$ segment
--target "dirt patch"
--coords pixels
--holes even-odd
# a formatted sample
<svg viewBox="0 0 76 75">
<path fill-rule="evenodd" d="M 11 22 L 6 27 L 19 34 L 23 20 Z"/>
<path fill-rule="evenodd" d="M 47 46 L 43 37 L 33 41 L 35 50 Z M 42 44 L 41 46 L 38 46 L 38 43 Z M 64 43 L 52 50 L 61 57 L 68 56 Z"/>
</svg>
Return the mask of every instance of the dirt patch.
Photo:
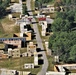
<svg viewBox="0 0 76 75">
<path fill-rule="evenodd" d="M 14 28 L 13 28 L 15 25 L 15 21 L 12 21 L 7 18 L 9 17 L 5 17 L 5 18 L 1 20 L 1 22 L 3 29 L 5 33 L 10 33 L 14 32 Z"/>
<path fill-rule="evenodd" d="M 2 23 L 3 28 L 5 32 L 6 33 L 10 33 L 15 31 L 13 30 L 14 28 L 13 29 L 14 25 L 15 24 L 9 24 L 11 25 L 4 23 Z"/>
</svg>

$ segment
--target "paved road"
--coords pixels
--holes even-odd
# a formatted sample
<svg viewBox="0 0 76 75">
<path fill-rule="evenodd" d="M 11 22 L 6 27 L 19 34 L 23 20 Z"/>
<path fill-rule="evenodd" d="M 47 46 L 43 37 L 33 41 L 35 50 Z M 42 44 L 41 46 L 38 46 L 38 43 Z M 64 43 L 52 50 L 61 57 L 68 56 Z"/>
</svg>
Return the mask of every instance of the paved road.
<svg viewBox="0 0 76 75">
<path fill-rule="evenodd" d="M 44 61 L 44 65 L 43 63 L 42 68 L 41 71 L 36 75 L 45 75 L 46 72 L 48 67 L 48 61 L 46 55 L 44 51 L 38 53 L 43 55 L 42 58 Z M 41 48 L 41 50 L 44 50 L 43 43 L 42 45 L 42 40 L 39 33 L 38 29 L 37 24 L 33 24 L 33 28 L 36 34 L 36 38 L 38 46 L 38 48 Z M 28 11 L 31 10 L 31 3 L 30 5 L 31 0 L 27 0 L 26 3 L 26 4 Z M 33 17 L 32 21 L 36 22 L 36 21 Z M 28 13 L 31 15 L 33 15 L 33 13 L 31 12 Z"/>
</svg>

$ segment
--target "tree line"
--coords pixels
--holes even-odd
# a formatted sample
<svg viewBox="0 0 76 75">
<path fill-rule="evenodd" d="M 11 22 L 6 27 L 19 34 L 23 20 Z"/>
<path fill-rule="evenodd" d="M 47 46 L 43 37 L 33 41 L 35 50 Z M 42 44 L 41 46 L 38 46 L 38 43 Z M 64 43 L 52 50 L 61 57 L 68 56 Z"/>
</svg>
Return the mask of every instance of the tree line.
<svg viewBox="0 0 76 75">
<path fill-rule="evenodd" d="M 76 63 L 76 10 L 66 10 L 68 11 L 61 12 L 57 12 L 57 15 L 55 19 L 53 25 L 52 23 L 51 30 L 53 31 L 53 35 L 51 37 L 50 35 L 49 42 L 49 48 L 52 49 L 53 54 L 55 55 L 59 55 L 60 59 L 60 61 L 62 61 L 66 63 Z"/>
<path fill-rule="evenodd" d="M 9 6 L 10 0 L 3 0 L 5 1 L 1 0 L 0 1 L 0 18 L 2 18 L 6 13 L 6 7 Z"/>
<path fill-rule="evenodd" d="M 57 6 L 62 5 L 66 5 L 67 6 L 72 5 L 76 5 L 76 0 L 36 0 L 35 3 L 36 8 L 37 7 L 43 5 L 41 4 L 53 3 L 55 3 L 53 4 Z"/>
</svg>

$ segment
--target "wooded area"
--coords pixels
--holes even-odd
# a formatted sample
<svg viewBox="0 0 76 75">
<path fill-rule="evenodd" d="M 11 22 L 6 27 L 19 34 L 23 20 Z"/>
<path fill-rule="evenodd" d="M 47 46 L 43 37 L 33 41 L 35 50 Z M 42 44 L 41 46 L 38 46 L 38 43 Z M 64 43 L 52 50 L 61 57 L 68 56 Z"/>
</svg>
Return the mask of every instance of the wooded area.
<svg viewBox="0 0 76 75">
<path fill-rule="evenodd" d="M 0 18 L 2 18 L 6 13 L 6 7 L 9 6 L 10 0 L 3 0 L 5 1 L 1 0 L 0 1 Z"/>
<path fill-rule="evenodd" d="M 57 12 L 57 15 L 55 19 L 53 25 L 52 23 L 51 30 L 53 31 L 53 35 L 51 37 L 50 35 L 49 42 L 49 48 L 52 49 L 53 55 L 58 55 L 60 57 L 60 61 L 62 61 L 66 63 L 76 63 L 76 9 L 75 11 L 76 8 L 71 9 L 68 7 L 67 8 L 68 10 L 63 11 L 65 12 Z M 71 1 L 72 2 L 76 0 L 62 0 L 67 3 L 64 4 L 69 3 L 67 4 L 71 3 L 72 5 Z"/>
</svg>

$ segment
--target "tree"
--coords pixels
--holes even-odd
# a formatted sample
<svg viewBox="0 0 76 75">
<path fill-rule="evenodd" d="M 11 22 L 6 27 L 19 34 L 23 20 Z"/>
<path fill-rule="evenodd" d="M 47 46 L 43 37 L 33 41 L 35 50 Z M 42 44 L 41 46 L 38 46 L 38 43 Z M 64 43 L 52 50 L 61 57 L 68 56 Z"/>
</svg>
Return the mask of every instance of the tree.
<svg viewBox="0 0 76 75">
<path fill-rule="evenodd" d="M 3 0 L 5 1 L 0 0 L 1 4 L 0 5 L 0 15 L 1 13 L 0 18 L 2 18 L 6 13 L 6 7 L 9 5 L 10 1 L 11 0 Z"/>
<path fill-rule="evenodd" d="M 49 42 L 49 47 L 52 51 L 54 56 L 55 55 L 59 55 L 61 57 L 59 59 L 64 62 L 67 63 L 71 63 L 69 62 L 74 63 L 76 63 L 76 50 L 75 52 L 76 48 L 76 30 L 73 29 L 76 29 L 76 10 L 74 9 L 76 9 L 73 5 L 76 0 L 62 0 L 63 3 L 64 1 L 65 8 L 66 6 L 68 10 L 67 10 L 63 12 L 57 12 L 57 15 L 52 25 L 51 26 L 51 30 L 53 31 L 53 35 L 51 37 L 50 35 Z"/>
<path fill-rule="evenodd" d="M 27 7 L 24 3 L 23 8 L 23 14 L 27 14 Z"/>
<path fill-rule="evenodd" d="M 69 54 L 72 54 L 70 53 L 73 48 L 72 48 L 75 44 L 76 46 L 76 35 L 75 31 L 73 31 L 69 33 L 67 32 L 54 32 L 54 33 L 51 37 L 50 35 L 49 42 L 49 48 L 53 51 L 53 55 L 59 55 L 60 56 L 60 60 L 64 62 L 68 62 L 71 60 L 69 59 L 73 59 L 71 57 L 73 56 Z M 72 60 L 75 61 L 75 60 L 76 59 Z M 75 55 L 74 54 L 74 56 L 75 56 Z"/>
<path fill-rule="evenodd" d="M 0 6 L 0 15 L 1 13 L 0 18 L 1 18 L 5 15 L 6 11 L 4 7 Z"/>
<path fill-rule="evenodd" d="M 2 0 L 0 0 L 0 5 L 2 2 Z"/>
<path fill-rule="evenodd" d="M 71 23 L 67 20 L 63 20 L 62 18 L 58 18 L 56 19 L 55 19 L 53 24 L 52 24 L 51 28 L 53 32 L 60 31 L 69 31 L 71 27 Z"/>
<path fill-rule="evenodd" d="M 67 19 L 72 23 L 74 22 L 74 19 L 75 11 L 72 10 L 71 12 L 71 10 L 66 13 L 68 14 L 66 18 Z"/>
<path fill-rule="evenodd" d="M 71 49 L 70 53 L 70 57 L 71 61 L 76 62 L 76 45 L 74 45 Z"/>
</svg>

